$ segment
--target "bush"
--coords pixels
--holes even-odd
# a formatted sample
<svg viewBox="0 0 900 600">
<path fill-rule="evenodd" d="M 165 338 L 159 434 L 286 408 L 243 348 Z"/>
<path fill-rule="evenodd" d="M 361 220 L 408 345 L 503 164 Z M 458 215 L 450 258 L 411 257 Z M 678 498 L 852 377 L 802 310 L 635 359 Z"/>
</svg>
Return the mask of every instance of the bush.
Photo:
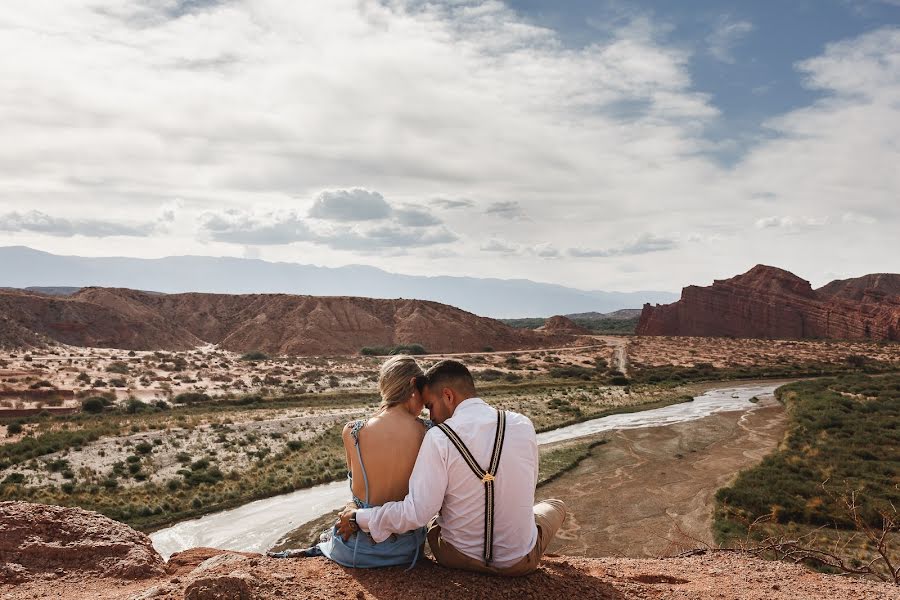
<svg viewBox="0 0 900 600">
<path fill-rule="evenodd" d="M 241 360 L 253 362 L 269 360 L 269 356 L 261 351 L 253 351 L 245 354 L 241 356 Z"/>
<path fill-rule="evenodd" d="M 135 398 L 131 397 L 126 402 L 124 406 L 125 412 L 129 414 L 134 414 L 146 411 L 150 409 L 150 406 L 143 402 Z"/>
<path fill-rule="evenodd" d="M 22 432 L 23 428 L 21 422 L 15 421 L 7 425 L 7 433 L 10 435 L 16 435 Z"/>
<path fill-rule="evenodd" d="M 551 377 L 556 378 L 578 378 L 586 380 L 591 379 L 593 372 L 592 370 L 582 367 L 576 366 L 568 366 L 564 367 L 555 367 L 549 371 Z"/>
<path fill-rule="evenodd" d="M 428 354 L 427 350 L 420 344 L 410 344 L 408 345 L 399 345 L 391 347 L 382 346 L 364 347 L 360 350 L 360 354 L 366 356 L 384 356 L 404 354 L 409 355 L 423 355 Z"/>
<path fill-rule="evenodd" d="M 475 378 L 482 381 L 495 381 L 503 378 L 505 375 L 504 373 L 496 369 L 492 369 L 488 368 L 476 373 Z"/>
<path fill-rule="evenodd" d="M 2 483 L 5 485 L 8 484 L 19 484 L 24 483 L 25 479 L 25 475 L 17 472 L 13 472 L 6 476 Z"/>
<path fill-rule="evenodd" d="M 81 407 L 82 411 L 93 414 L 97 414 L 103 412 L 106 406 L 106 401 L 102 398 L 94 396 L 96 397 L 90 397 L 82 401 Z"/>
<path fill-rule="evenodd" d="M 191 404 L 205 402 L 209 402 L 212 398 L 204 393 L 196 392 L 185 392 L 179 394 L 174 397 L 174 402 L 181 404 Z"/>
<path fill-rule="evenodd" d="M 136 451 L 141 454 L 147 454 L 151 453 L 154 445 L 146 441 L 142 441 L 135 446 Z"/>
<path fill-rule="evenodd" d="M 130 374 L 130 369 L 126 363 L 121 361 L 115 361 L 108 365 L 105 371 L 112 373 L 126 375 Z"/>
</svg>

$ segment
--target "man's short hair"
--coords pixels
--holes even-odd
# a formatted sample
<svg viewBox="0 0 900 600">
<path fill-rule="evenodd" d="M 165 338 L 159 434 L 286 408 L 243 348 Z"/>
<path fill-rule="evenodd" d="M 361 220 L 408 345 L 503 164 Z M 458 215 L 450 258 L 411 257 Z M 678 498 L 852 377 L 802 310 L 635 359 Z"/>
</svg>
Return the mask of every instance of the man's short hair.
<svg viewBox="0 0 900 600">
<path fill-rule="evenodd" d="M 474 395 L 475 391 L 475 385 L 473 377 L 468 368 L 461 362 L 449 359 L 440 361 L 429 368 L 425 373 L 428 385 L 434 388 L 449 387 L 464 395 Z"/>
</svg>

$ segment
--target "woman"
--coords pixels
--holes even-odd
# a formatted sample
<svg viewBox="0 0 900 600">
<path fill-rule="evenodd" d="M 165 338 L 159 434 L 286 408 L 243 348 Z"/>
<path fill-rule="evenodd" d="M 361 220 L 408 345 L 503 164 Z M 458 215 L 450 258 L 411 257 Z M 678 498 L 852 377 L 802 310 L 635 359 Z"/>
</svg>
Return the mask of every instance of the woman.
<svg viewBox="0 0 900 600">
<path fill-rule="evenodd" d="M 423 371 L 412 357 L 400 355 L 390 358 L 381 367 L 378 383 L 382 401 L 379 411 L 368 419 L 347 423 L 342 434 L 349 470 L 348 475 L 354 504 L 359 508 L 378 506 L 387 502 L 403 500 L 408 492 L 408 483 L 420 447 L 427 429 L 431 426 L 431 422 L 418 418 L 423 408 L 422 389 L 425 381 Z M 366 532 L 357 532 L 345 542 L 333 529 L 322 533 L 322 541 L 317 545 L 304 550 L 289 550 L 268 555 L 274 557 L 325 556 L 344 566 L 362 568 L 407 564 L 414 565 L 424 544 L 426 533 L 423 527 L 388 539 L 381 543 L 375 543 Z"/>
</svg>

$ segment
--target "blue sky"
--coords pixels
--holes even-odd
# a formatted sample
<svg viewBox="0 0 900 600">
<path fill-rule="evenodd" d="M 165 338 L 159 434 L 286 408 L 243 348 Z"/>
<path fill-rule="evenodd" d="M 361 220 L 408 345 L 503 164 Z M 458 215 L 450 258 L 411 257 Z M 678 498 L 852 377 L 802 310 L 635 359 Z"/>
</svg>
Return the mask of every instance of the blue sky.
<svg viewBox="0 0 900 600">
<path fill-rule="evenodd" d="M 712 155 L 721 162 L 732 163 L 756 140 L 768 134 L 762 127 L 766 119 L 810 104 L 828 92 L 805 87 L 794 66 L 797 62 L 820 54 L 828 43 L 857 36 L 885 25 L 900 25 L 900 1 L 882 0 L 670 0 L 666 1 L 638 0 L 621 1 L 573 0 L 558 2 L 542 0 L 514 0 L 509 4 L 536 23 L 558 30 L 562 42 L 576 47 L 605 42 L 635 18 L 644 17 L 653 22 L 667 40 L 692 52 L 689 67 L 694 89 L 710 95 L 712 103 L 721 111 L 721 120 L 709 127 L 708 136 L 713 139 L 732 141 L 735 145 L 719 149 Z"/>
<path fill-rule="evenodd" d="M 155 257 L 173 255 L 243 256 L 328 266 L 366 264 L 401 273 L 525 278 L 592 290 L 675 289 L 741 273 L 758 263 L 782 266 L 819 285 L 836 278 L 900 270 L 900 147 L 900 0 L 719 2 L 424 0 L 29 0 L 0 17 L 0 243 L 74 255 Z"/>
</svg>

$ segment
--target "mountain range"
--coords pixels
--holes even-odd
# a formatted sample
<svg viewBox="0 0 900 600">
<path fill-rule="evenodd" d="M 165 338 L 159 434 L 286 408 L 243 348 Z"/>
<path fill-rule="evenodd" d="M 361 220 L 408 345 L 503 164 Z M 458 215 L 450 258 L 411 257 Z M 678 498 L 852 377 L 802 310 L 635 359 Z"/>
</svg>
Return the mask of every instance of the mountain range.
<svg viewBox="0 0 900 600">
<path fill-rule="evenodd" d="M 666 303 L 678 299 L 675 293 L 660 291 L 615 292 L 583 290 L 529 280 L 439 276 L 416 276 L 391 273 L 374 267 L 355 265 L 333 268 L 293 263 L 269 262 L 257 259 L 198 256 L 175 256 L 153 259 L 121 257 L 88 257 L 56 255 L 22 246 L 0 247 L 0 288 L 50 287 L 69 292 L 88 286 L 129 288 L 167 293 L 200 292 L 231 294 L 283 293 L 317 296 L 355 296 L 373 298 L 412 298 L 448 304 L 479 315 L 497 318 L 528 317 L 547 317 L 559 314 L 594 312 L 606 313 L 625 308 L 637 308 L 646 303 Z"/>
<path fill-rule="evenodd" d="M 498 321 L 435 302 L 418 300 L 307 296 L 283 294 L 220 294 L 198 293 L 164 294 L 121 288 L 85 287 L 71 295 L 51 295 L 21 290 L 0 290 L 0 347 L 29 347 L 55 342 L 84 347 L 104 347 L 137 350 L 187 350 L 209 343 L 240 353 L 260 351 L 272 355 L 353 355 L 367 348 L 388 348 L 418 344 L 428 351 L 438 353 L 477 352 L 487 349 L 506 350 L 565 344 L 572 337 L 512 328 Z"/>
</svg>

